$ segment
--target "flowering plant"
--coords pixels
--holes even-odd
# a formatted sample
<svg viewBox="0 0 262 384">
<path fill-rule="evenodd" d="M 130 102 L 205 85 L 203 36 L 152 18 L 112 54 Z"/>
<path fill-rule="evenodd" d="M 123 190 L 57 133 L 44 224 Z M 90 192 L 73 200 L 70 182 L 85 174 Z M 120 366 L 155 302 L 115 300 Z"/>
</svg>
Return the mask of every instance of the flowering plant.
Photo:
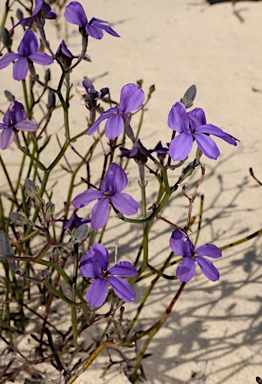
<svg viewBox="0 0 262 384">
<path fill-rule="evenodd" d="M 229 143 L 228 151 L 233 151 L 239 140 L 215 125 L 207 123 L 204 110 L 200 108 L 191 109 L 196 97 L 196 85 L 189 87 L 179 102 L 177 93 L 168 116 L 163 120 L 161 129 L 151 126 L 143 137 L 142 127 L 155 86 L 151 86 L 146 94 L 142 82 L 132 78 L 118 89 L 119 98 L 109 92 L 112 79 L 107 77 L 106 83 L 98 84 L 101 79 L 92 80 L 86 75 L 92 62 L 87 53 L 89 37 L 94 38 L 93 43 L 100 44 L 105 31 L 105 39 L 120 37 L 107 21 L 87 16 L 82 5 L 78 2 L 36 0 L 30 8 L 25 0 L 19 2 L 27 17 L 18 9 L 19 20 L 15 25 L 12 7 L 6 6 L 3 23 L 10 27 L 2 30 L 3 49 L 0 61 L 0 71 L 13 64 L 13 78 L 21 88 L 22 95 L 15 96 L 5 90 L 8 106 L 0 124 L 0 162 L 3 176 L 10 191 L 4 189 L 0 196 L 0 256 L 2 269 L 1 278 L 1 338 L 12 355 L 0 376 L 4 383 L 18 375 L 18 382 L 24 381 L 24 375 L 37 373 L 46 382 L 72 384 L 106 349 L 113 365 L 110 354 L 113 350 L 123 356 L 124 371 L 131 383 L 145 379 L 147 368 L 143 369 L 142 364 L 153 339 L 166 323 L 176 303 L 191 280 L 198 282 L 205 275 L 209 287 L 220 278 L 219 260 L 222 256 L 222 250 L 261 234 L 262 230 L 223 247 L 216 246 L 204 230 L 202 223 L 203 207 L 202 197 L 199 214 L 195 214 L 198 191 L 205 179 L 205 165 L 202 161 L 202 153 L 211 168 L 221 154 L 212 136 Z M 79 53 L 68 35 L 53 46 L 48 40 L 48 25 L 61 21 L 78 27 L 72 35 L 82 41 Z M 17 340 L 27 332 L 34 347 L 26 353 Z M 5 153 L 11 155 L 19 163 L 13 175 Z M 74 88 L 72 72 L 77 75 L 82 88 Z M 77 116 L 77 96 L 80 96 L 82 106 L 81 115 Z M 207 244 L 196 246 L 201 231 Z M 17 53 L 13 46 L 13 37 L 19 38 Z M 160 306 L 157 311 L 151 306 L 150 297 Z M 150 316 L 145 319 L 145 309 L 150 306 Z M 130 352 L 132 346 L 132 358 L 125 357 L 125 351 Z M 162 294 L 161 300 L 155 299 L 157 290 Z M 170 133 L 172 131 L 168 141 L 164 132 Z M 191 187 L 191 194 L 187 193 L 188 183 Z M 169 289 L 163 290 L 163 281 Z M 44 364 L 51 362 L 47 369 Z M 167 217 L 172 214 L 172 221 Z"/>
</svg>

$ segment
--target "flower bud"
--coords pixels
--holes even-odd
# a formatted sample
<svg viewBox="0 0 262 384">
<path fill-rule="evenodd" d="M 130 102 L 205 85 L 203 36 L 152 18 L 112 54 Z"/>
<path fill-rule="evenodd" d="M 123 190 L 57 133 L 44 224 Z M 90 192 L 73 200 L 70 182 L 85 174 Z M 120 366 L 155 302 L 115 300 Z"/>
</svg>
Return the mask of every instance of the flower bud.
<svg viewBox="0 0 262 384">
<path fill-rule="evenodd" d="M 44 207 L 43 206 L 45 202 L 42 198 L 39 193 L 40 188 L 36 185 L 35 186 L 34 182 L 27 178 L 25 181 L 25 189 L 28 196 L 34 199 L 37 206 L 42 207 Z"/>
<path fill-rule="evenodd" d="M 20 20 L 24 18 L 24 15 L 21 9 L 19 7 L 16 12 L 16 17 Z"/>
<path fill-rule="evenodd" d="M 12 45 L 12 39 L 8 30 L 4 27 L 3 27 L 1 32 L 1 36 L 2 40 L 3 43 L 6 48 L 10 48 Z"/>
<path fill-rule="evenodd" d="M 195 85 L 191 85 L 185 93 L 183 97 L 183 98 L 180 99 L 180 102 L 184 104 L 186 108 L 190 108 L 193 104 L 193 102 L 196 96 L 197 90 L 196 86 Z"/>
<path fill-rule="evenodd" d="M 54 204 L 51 202 L 47 202 L 44 207 L 44 211 L 48 220 L 52 220 L 51 219 L 55 211 L 55 204 Z"/>
<path fill-rule="evenodd" d="M 83 240 L 88 236 L 89 228 L 87 224 L 84 224 L 79 227 L 76 228 L 73 232 L 73 234 L 72 239 L 74 243 L 78 243 Z"/>
<path fill-rule="evenodd" d="M 5 96 L 9 102 L 13 102 L 15 99 L 15 97 L 10 91 L 6 90 L 5 89 L 4 94 Z"/>
<path fill-rule="evenodd" d="M 11 212 L 10 215 L 11 220 L 17 225 L 24 225 L 29 224 L 29 220 L 24 212 Z"/>
<path fill-rule="evenodd" d="M 56 101 L 56 97 L 54 92 L 50 91 L 49 90 L 48 97 L 47 108 L 52 109 L 55 107 Z"/>
<path fill-rule="evenodd" d="M 46 84 L 51 80 L 51 72 L 49 68 L 47 70 L 46 68 L 45 75 L 44 79 Z"/>
</svg>

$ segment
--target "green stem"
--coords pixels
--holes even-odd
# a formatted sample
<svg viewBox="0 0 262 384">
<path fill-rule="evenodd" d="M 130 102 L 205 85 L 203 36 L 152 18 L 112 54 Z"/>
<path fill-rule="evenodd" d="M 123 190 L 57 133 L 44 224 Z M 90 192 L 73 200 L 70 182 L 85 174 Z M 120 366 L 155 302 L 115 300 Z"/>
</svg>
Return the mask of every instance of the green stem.
<svg viewBox="0 0 262 384">
<path fill-rule="evenodd" d="M 141 365 L 141 362 L 148 347 L 150 343 L 153 338 L 161 328 L 167 319 L 171 312 L 173 307 L 177 301 L 181 294 L 187 282 L 183 282 L 180 287 L 170 304 L 163 315 L 162 315 L 161 319 L 150 328 L 146 333 L 149 333 L 149 335 L 147 339 L 146 339 L 137 359 L 136 362 L 133 372 L 130 378 L 130 381 L 134 384 L 137 379 L 137 372 Z"/>
</svg>

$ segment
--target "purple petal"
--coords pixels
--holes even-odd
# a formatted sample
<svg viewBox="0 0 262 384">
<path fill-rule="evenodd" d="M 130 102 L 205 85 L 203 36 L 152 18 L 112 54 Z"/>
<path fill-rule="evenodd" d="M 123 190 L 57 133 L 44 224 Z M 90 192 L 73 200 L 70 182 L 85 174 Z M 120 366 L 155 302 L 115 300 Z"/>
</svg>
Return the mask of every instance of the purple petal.
<svg viewBox="0 0 262 384">
<path fill-rule="evenodd" d="M 93 229 L 95 229 L 102 228 L 106 223 L 108 219 L 109 213 L 109 199 L 107 198 L 101 198 L 94 206 L 92 210 L 91 225 Z"/>
<path fill-rule="evenodd" d="M 20 58 L 14 63 L 13 68 L 13 78 L 18 81 L 23 80 L 26 78 L 28 71 L 28 62 L 26 58 Z"/>
<path fill-rule="evenodd" d="M 195 137 L 197 144 L 199 148 L 208 158 L 212 159 L 216 159 L 219 157 L 220 153 L 220 152 L 216 144 L 210 137 L 206 135 L 201 133 L 199 133 L 192 135 Z"/>
<path fill-rule="evenodd" d="M 93 38 L 100 39 L 102 39 L 103 35 L 103 33 L 101 29 L 100 27 L 99 29 L 99 27 L 88 24 L 86 24 L 85 27 L 86 33 Z"/>
<path fill-rule="evenodd" d="M 13 123 L 14 124 L 15 124 L 22 121 L 26 120 L 26 114 L 25 109 L 22 103 L 19 102 L 15 100 L 12 104 L 10 108 L 11 115 L 11 119 Z"/>
<path fill-rule="evenodd" d="M 6 53 L 3 58 L 0 59 L 0 69 L 4 69 L 6 67 L 12 62 L 20 57 L 20 55 L 16 53 Z"/>
<path fill-rule="evenodd" d="M 135 84 L 130 83 L 124 86 L 121 91 L 120 98 L 119 108 L 121 116 L 122 115 L 124 115 L 130 112 L 135 111 L 140 108 L 144 101 L 145 95 L 143 90 Z"/>
<path fill-rule="evenodd" d="M 91 308 L 98 307 L 100 307 L 105 301 L 108 294 L 108 289 L 106 281 L 102 279 L 96 279 L 89 287 L 86 293 L 86 297 L 85 298 L 88 303 L 89 303 Z"/>
<path fill-rule="evenodd" d="M 187 256 L 191 257 L 193 255 L 194 251 L 194 246 L 192 243 L 183 232 L 179 230 L 174 230 L 176 231 L 173 231 L 171 236 L 170 239 L 170 246 L 173 252 L 178 255 L 185 257 Z"/>
<path fill-rule="evenodd" d="M 173 105 L 169 113 L 168 118 L 168 126 L 172 129 L 180 133 L 184 132 L 191 135 L 191 131 L 189 126 L 189 122 L 185 107 L 182 103 L 178 102 L 174 105 Z"/>
<path fill-rule="evenodd" d="M 64 14 L 65 19 L 70 23 L 75 24 L 81 27 L 83 27 L 88 23 L 85 12 L 81 4 L 75 1 L 74 1 L 67 5 Z"/>
<path fill-rule="evenodd" d="M 33 30 L 27 29 L 24 34 L 23 38 L 20 43 L 18 47 L 18 54 L 24 57 L 28 57 L 32 54 L 38 51 L 40 47 L 40 41 L 37 34 L 32 31 Z"/>
<path fill-rule="evenodd" d="M 95 89 L 92 83 L 89 79 L 89 78 L 85 76 L 83 79 L 82 84 L 82 85 L 85 89 L 88 94 L 92 92 L 93 91 L 95 91 Z"/>
<path fill-rule="evenodd" d="M 90 190 L 88 190 L 81 193 L 74 198 L 71 203 L 75 208 L 80 208 L 84 207 L 94 200 L 99 199 L 103 197 L 103 193 L 100 191 Z"/>
<path fill-rule="evenodd" d="M 102 272 L 107 270 L 108 265 L 109 261 L 109 255 L 107 250 L 103 245 L 99 244 L 93 244 L 83 257 L 81 258 L 80 267 L 80 271 L 82 275 L 82 276 L 86 277 L 95 278 L 99 276 L 102 277 Z"/>
<path fill-rule="evenodd" d="M 108 22 L 103 20 L 99 19 L 93 17 L 90 21 L 89 24 L 90 28 L 91 26 L 98 29 L 103 29 L 108 33 L 113 36 L 118 37 L 120 37 L 110 26 Z M 103 34 L 102 35 L 103 37 Z"/>
<path fill-rule="evenodd" d="M 224 131 L 217 127 L 210 124 L 207 124 L 197 128 L 197 131 L 201 133 L 212 134 L 222 139 L 232 145 L 236 146 L 237 144 L 238 139 L 224 132 Z"/>
<path fill-rule="evenodd" d="M 113 276 L 111 276 L 107 279 L 112 286 L 115 293 L 119 298 L 126 302 L 130 302 L 135 300 L 136 294 L 128 282 L 120 278 Z"/>
<path fill-rule="evenodd" d="M 4 150 L 8 148 L 11 144 L 13 140 L 14 136 L 14 132 L 13 132 L 12 128 L 8 128 L 6 129 L 2 129 L 4 130 L 0 131 L 0 148 Z"/>
<path fill-rule="evenodd" d="M 28 120 L 23 120 L 25 121 L 21 121 L 15 124 L 14 127 L 19 130 L 35 132 L 38 128 L 38 124 Z"/>
<path fill-rule="evenodd" d="M 109 167 L 105 176 L 101 184 L 101 190 L 104 192 L 110 192 L 110 194 L 112 194 L 120 192 L 128 185 L 128 180 L 126 175 L 124 171 L 118 164 L 114 163 L 112 163 Z"/>
<path fill-rule="evenodd" d="M 129 194 L 123 193 L 116 193 L 109 199 L 111 200 L 114 207 L 120 212 L 128 216 L 137 213 L 139 205 L 138 204 Z"/>
<path fill-rule="evenodd" d="M 44 52 L 34 52 L 36 53 L 32 53 L 29 57 L 30 60 L 38 64 L 43 65 L 49 65 L 53 63 L 53 58 L 49 55 Z"/>
<path fill-rule="evenodd" d="M 106 136 L 109 139 L 114 139 L 120 135 L 123 132 L 124 128 L 124 122 L 122 116 L 118 114 L 112 114 L 108 119 L 105 125 L 105 128 L 104 128 Z"/>
<path fill-rule="evenodd" d="M 208 256 L 212 258 L 218 258 L 222 257 L 222 252 L 216 245 L 212 244 L 204 244 L 195 250 L 195 254 L 197 254 L 197 256 Z"/>
<path fill-rule="evenodd" d="M 178 279 L 182 282 L 187 282 L 191 280 L 195 273 L 196 269 L 196 267 L 194 259 L 190 257 L 185 257 L 179 264 L 176 271 L 176 275 Z"/>
<path fill-rule="evenodd" d="M 189 117 L 193 120 L 196 127 L 205 125 L 206 123 L 206 119 L 205 114 L 203 110 L 204 109 L 199 108 L 195 108 L 195 109 L 191 111 L 188 113 L 188 117 Z"/>
<path fill-rule="evenodd" d="M 35 7 L 32 13 L 32 16 L 35 16 L 39 11 L 40 13 L 43 4 L 43 0 L 35 0 Z"/>
<path fill-rule="evenodd" d="M 129 262 L 125 261 L 121 261 L 116 264 L 108 270 L 108 273 L 112 275 L 117 275 L 127 277 L 133 277 L 137 276 L 138 273 L 136 268 Z"/>
<path fill-rule="evenodd" d="M 98 129 L 101 122 L 106 119 L 113 115 L 115 113 L 119 111 L 118 106 L 111 108 L 107 111 L 101 114 L 94 124 L 88 129 L 86 133 L 87 135 L 91 135 Z"/>
<path fill-rule="evenodd" d="M 193 139 L 191 134 L 188 134 L 184 132 L 182 132 L 171 141 L 169 149 L 169 153 L 171 157 L 174 161 L 178 161 L 183 160 L 188 156 L 192 148 L 193 144 Z"/>
<path fill-rule="evenodd" d="M 94 278 L 96 278 L 103 277 L 102 272 L 102 271 L 99 264 L 94 256 L 89 256 L 95 254 L 91 251 L 89 251 L 81 258 L 80 265 L 80 272 L 83 277 Z"/>
<path fill-rule="evenodd" d="M 199 265 L 203 274 L 210 280 L 212 281 L 216 281 L 219 279 L 220 275 L 219 271 L 217 269 L 210 260 L 204 258 L 200 256 L 199 256 L 195 258 L 195 260 Z"/>
</svg>

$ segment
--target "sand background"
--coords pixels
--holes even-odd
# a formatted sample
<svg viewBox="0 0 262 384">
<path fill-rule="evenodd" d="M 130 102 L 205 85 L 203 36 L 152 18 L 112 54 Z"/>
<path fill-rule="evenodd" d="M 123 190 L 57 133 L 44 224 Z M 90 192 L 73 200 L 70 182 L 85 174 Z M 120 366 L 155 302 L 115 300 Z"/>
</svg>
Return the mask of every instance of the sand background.
<svg viewBox="0 0 262 384">
<path fill-rule="evenodd" d="M 230 2 L 210 6 L 207 2 L 200 0 L 134 0 L 130 1 L 108 0 L 87 1 L 81 0 L 87 15 L 110 21 L 114 29 L 121 35 L 120 39 L 107 35 L 100 41 L 90 39 L 88 53 L 92 59 L 92 63 L 81 63 L 71 76 L 74 86 L 78 85 L 84 75 L 92 78 L 97 89 L 108 86 L 116 101 L 123 85 L 143 78 L 145 91 L 153 83 L 156 89 L 148 108 L 141 137 L 145 146 L 152 147 L 161 139 L 163 143 L 169 141 L 171 131 L 167 127 L 167 116 L 171 107 L 184 93 L 191 84 L 196 84 L 198 92 L 194 105 L 205 110 L 208 121 L 240 139 L 240 144 L 235 148 L 217 139 L 221 154 L 217 161 L 203 159 L 206 169 L 206 177 L 199 193 L 205 195 L 205 207 L 202 230 L 199 243 L 210 242 L 221 246 L 250 234 L 261 227 L 261 189 L 249 175 L 248 170 L 252 166 L 258 178 L 262 179 L 261 133 L 262 129 L 262 93 L 253 89 L 262 90 L 262 56 L 261 51 L 262 29 L 262 2 L 237 2 L 234 8 Z M 212 283 L 199 273 L 193 281 L 189 284 L 166 324 L 151 344 L 147 351 L 153 355 L 142 363 L 148 382 L 153 384 L 186 383 L 229 384 L 255 383 L 255 376 L 262 376 L 261 338 L 261 292 L 262 270 L 261 239 L 256 239 L 225 252 L 222 259 L 215 262 L 221 273 L 220 282 Z M 152 319 L 158 319 L 168 305 L 177 286 L 165 281 L 160 284 L 148 305 L 141 323 L 145 327 L 152 324 Z M 158 266 L 162 258 L 169 250 L 170 227 L 158 222 L 153 228 L 150 251 L 152 264 Z M 110 370 L 104 378 L 99 378 L 105 366 L 105 360 L 98 360 L 91 370 L 81 376 L 76 383 L 126 383 L 127 379 L 119 367 Z M 125 227 L 119 241 L 120 257 L 132 260 L 136 252 L 136 240 L 139 234 L 138 230 Z M 185 221 L 186 202 L 179 191 L 164 213 L 165 217 L 182 225 Z M 71 102 L 72 110 L 70 118 L 75 134 L 84 129 L 86 124 L 84 109 L 75 97 Z M 22 99 L 22 91 L 19 83 L 11 81 L 11 67 L 0 72 L 2 88 L 11 90 L 17 97 Z M 69 26 L 68 48 L 75 54 L 80 53 L 80 39 L 75 26 Z M 106 238 L 106 245 L 113 250 L 115 239 L 123 225 L 112 216 L 112 226 Z M 60 194 L 55 196 L 57 207 L 62 200 L 67 180 L 57 172 L 51 178 Z M 19 159 L 14 144 L 10 150 L 4 152 L 3 157 L 7 163 L 13 166 L 15 179 Z M 51 22 L 47 21 L 47 37 L 55 50 L 61 40 Z M 130 191 L 135 196 L 139 196 L 135 166 L 130 174 Z M 52 129 L 60 132 L 60 122 L 58 114 L 53 120 Z M 137 289 L 138 296 L 142 296 L 145 286 L 141 284 Z M 85 148 L 85 136 L 76 145 L 80 148 Z M 153 184 L 148 184 L 148 195 L 153 197 Z M 136 302 L 127 307 L 127 312 L 136 309 Z M 54 152 L 49 151 L 46 160 L 52 160 Z M 2 180 L 2 191 L 7 191 L 6 183 Z M 4 110 L 8 103 L 3 101 L 0 108 Z M 193 213 L 198 214 L 197 203 Z M 53 139 L 53 151 L 57 150 Z M 55 79 L 57 69 L 53 69 Z M 194 176 L 192 184 L 198 178 Z"/>
</svg>

